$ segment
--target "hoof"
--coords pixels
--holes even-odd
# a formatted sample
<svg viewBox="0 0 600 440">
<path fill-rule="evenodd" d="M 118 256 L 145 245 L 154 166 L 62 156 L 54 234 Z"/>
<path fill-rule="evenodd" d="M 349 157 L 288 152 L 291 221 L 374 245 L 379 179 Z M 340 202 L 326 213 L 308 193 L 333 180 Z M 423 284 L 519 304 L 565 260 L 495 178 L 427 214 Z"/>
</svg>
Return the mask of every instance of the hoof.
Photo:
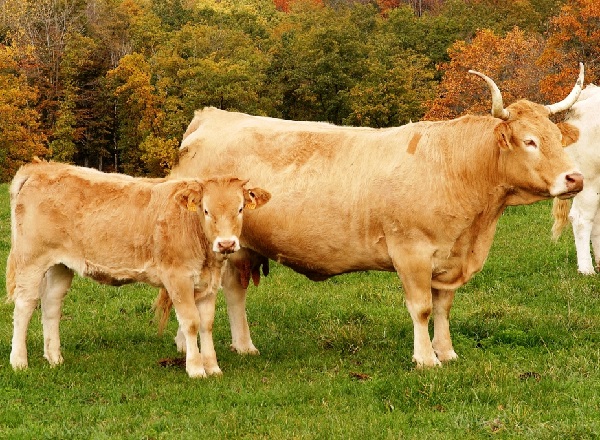
<svg viewBox="0 0 600 440">
<path fill-rule="evenodd" d="M 458 358 L 458 357 L 454 350 L 452 350 L 454 349 L 443 352 L 437 352 L 436 350 L 437 359 L 438 357 L 439 361 L 444 362 L 452 361 Z"/>
<path fill-rule="evenodd" d="M 247 355 L 259 355 L 260 353 L 258 349 L 253 345 L 246 347 L 237 347 L 233 344 L 230 345 L 230 350 L 233 352 L 240 354 Z"/>
<path fill-rule="evenodd" d="M 417 356 L 413 356 L 412 361 L 416 363 L 416 367 L 419 368 L 426 368 L 437 367 L 442 365 L 439 359 L 434 355 L 432 358 L 425 359 L 416 357 Z"/>
<path fill-rule="evenodd" d="M 54 356 L 44 355 L 44 357 L 49 363 L 51 367 L 56 367 L 61 365 L 65 362 L 61 354 L 58 354 L 58 356 Z"/>
</svg>

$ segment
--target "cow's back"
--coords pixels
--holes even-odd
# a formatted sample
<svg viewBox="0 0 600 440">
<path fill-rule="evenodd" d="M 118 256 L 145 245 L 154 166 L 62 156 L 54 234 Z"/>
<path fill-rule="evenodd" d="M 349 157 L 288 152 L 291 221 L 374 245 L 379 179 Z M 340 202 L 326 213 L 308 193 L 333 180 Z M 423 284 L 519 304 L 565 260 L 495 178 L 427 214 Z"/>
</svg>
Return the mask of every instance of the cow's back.
<svg viewBox="0 0 600 440">
<path fill-rule="evenodd" d="M 29 247 L 53 252 L 55 259 L 63 253 L 67 263 L 81 274 L 85 272 L 84 261 L 100 261 L 109 266 L 118 266 L 122 256 L 131 252 L 141 262 L 150 259 L 150 254 L 144 250 L 148 241 L 152 239 L 153 213 L 159 211 L 151 204 L 152 192 L 156 180 L 141 181 L 124 175 L 103 173 L 90 169 L 79 168 L 57 163 L 34 163 L 22 167 L 15 177 L 11 191 L 11 200 L 13 216 L 13 247 L 26 256 L 30 251 Z"/>
<path fill-rule="evenodd" d="M 445 154 L 447 125 L 437 137 L 438 124 L 425 122 L 387 129 L 340 127 L 325 123 L 289 121 L 248 115 L 209 108 L 197 113 L 182 143 L 180 162 L 173 172 L 174 177 L 191 177 L 212 174 L 231 174 L 250 179 L 250 184 L 267 189 L 273 197 L 267 206 L 245 218 L 242 240 L 245 245 L 272 259 L 281 261 L 300 272 L 316 278 L 349 271 L 373 269 L 394 270 L 386 241 L 390 229 L 404 229 L 407 234 L 435 234 L 438 228 L 434 223 L 424 227 L 419 215 L 443 219 L 448 178 L 447 173 L 451 171 L 451 156 Z M 477 126 L 457 120 L 456 126 Z M 435 137 L 437 142 L 434 150 L 431 140 Z M 465 157 L 470 156 L 465 145 Z"/>
</svg>

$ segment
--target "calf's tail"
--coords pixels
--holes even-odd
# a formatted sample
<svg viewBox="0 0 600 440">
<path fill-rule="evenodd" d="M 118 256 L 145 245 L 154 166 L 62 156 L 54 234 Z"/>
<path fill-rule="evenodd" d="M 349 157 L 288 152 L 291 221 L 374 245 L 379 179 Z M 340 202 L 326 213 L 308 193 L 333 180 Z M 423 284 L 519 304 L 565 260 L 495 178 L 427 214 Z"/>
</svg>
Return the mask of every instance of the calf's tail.
<svg viewBox="0 0 600 440">
<path fill-rule="evenodd" d="M 172 309 L 172 301 L 167 291 L 164 287 L 160 288 L 159 292 L 153 306 L 158 324 L 158 332 L 161 336 L 169 318 L 171 307 Z"/>
<path fill-rule="evenodd" d="M 14 253 L 17 246 L 18 239 L 17 226 L 17 216 L 16 207 L 19 194 L 30 176 L 28 165 L 20 168 L 14 176 L 9 189 L 11 214 L 11 250 L 7 259 L 6 276 L 6 288 L 7 294 L 6 301 L 10 302 L 14 301 L 14 293 L 16 286 L 16 258 Z M 34 156 L 32 163 L 37 164 L 43 162 L 38 158 Z"/>
<path fill-rule="evenodd" d="M 564 229 L 569 222 L 568 216 L 570 208 L 570 201 L 554 198 L 552 212 L 554 218 L 554 222 L 552 228 L 552 237 L 554 241 L 557 241 L 561 234 Z"/>
</svg>

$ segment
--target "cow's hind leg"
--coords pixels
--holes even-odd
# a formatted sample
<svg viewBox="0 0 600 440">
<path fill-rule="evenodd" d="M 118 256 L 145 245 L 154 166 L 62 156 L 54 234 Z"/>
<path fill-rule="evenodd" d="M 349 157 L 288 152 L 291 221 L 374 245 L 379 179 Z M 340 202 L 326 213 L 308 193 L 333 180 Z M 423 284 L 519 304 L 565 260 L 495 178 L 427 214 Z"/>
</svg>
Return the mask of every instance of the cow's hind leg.
<svg viewBox="0 0 600 440">
<path fill-rule="evenodd" d="M 41 298 L 42 320 L 44 339 L 44 356 L 52 366 L 60 365 L 63 361 L 60 348 L 60 341 L 59 328 L 61 316 L 61 312 L 64 298 L 71 284 L 74 275 L 72 270 L 61 264 L 51 267 L 46 273 L 40 287 Z"/>
<path fill-rule="evenodd" d="M 254 345 L 251 338 L 246 312 L 246 301 L 247 289 L 242 285 L 239 271 L 228 261 L 224 270 L 222 281 L 223 290 L 226 300 L 232 338 L 231 350 L 241 354 L 259 354 L 258 350 Z"/>
<path fill-rule="evenodd" d="M 594 255 L 595 267 L 600 270 L 600 212 L 597 211 L 594 219 L 593 224 L 591 235 L 592 247 Z"/>
<path fill-rule="evenodd" d="M 186 365 L 186 370 L 189 376 L 193 378 L 200 377 L 206 377 L 206 373 L 198 345 L 198 332 L 201 325 L 200 316 L 194 300 L 194 290 L 192 280 L 181 280 L 177 279 L 171 281 L 165 285 L 171 297 L 178 321 L 180 329 L 185 339 Z"/>
<path fill-rule="evenodd" d="M 442 290 L 432 289 L 433 310 L 434 330 L 434 335 L 432 345 L 438 359 L 443 362 L 456 359 L 457 355 L 454 350 L 451 339 L 449 325 L 450 310 L 454 299 L 454 290 Z"/>
<path fill-rule="evenodd" d="M 11 365 L 15 370 L 27 368 L 28 364 L 27 347 L 26 343 L 28 326 L 34 311 L 38 304 L 39 300 L 40 285 L 45 271 L 35 267 L 28 267 L 26 268 L 16 268 L 15 289 L 13 295 L 14 303 L 12 349 L 11 347 L 10 361 Z"/>
</svg>

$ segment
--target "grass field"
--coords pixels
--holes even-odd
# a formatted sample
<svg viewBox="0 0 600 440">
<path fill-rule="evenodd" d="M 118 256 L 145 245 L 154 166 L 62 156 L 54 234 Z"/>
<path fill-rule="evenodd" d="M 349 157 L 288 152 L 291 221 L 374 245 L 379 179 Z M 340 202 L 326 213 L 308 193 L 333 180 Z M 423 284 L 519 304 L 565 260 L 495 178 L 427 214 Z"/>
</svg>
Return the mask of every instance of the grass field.
<svg viewBox="0 0 600 440">
<path fill-rule="evenodd" d="M 270 276 L 249 290 L 248 313 L 255 345 L 261 350 L 261 356 L 240 356 L 229 352 L 230 337 L 224 300 L 219 296 L 214 332 L 215 344 L 223 377 L 189 380 L 182 365 L 160 363 L 161 359 L 179 358 L 172 340 L 177 326 L 173 316 L 165 335 L 158 337 L 150 306 L 157 290 L 140 284 L 111 289 L 77 277 L 66 300 L 61 328 L 65 364 L 51 369 L 42 357 L 43 347 L 39 311 L 34 315 L 29 333 L 29 370 L 14 373 L 9 362 L 13 305 L 0 302 L 0 438 L 5 439 L 379 439 L 591 439 L 600 436 L 600 300 L 597 292 L 598 278 L 578 275 L 571 231 L 566 231 L 557 245 L 550 241 L 550 202 L 509 209 L 501 219 L 492 251 L 483 270 L 457 293 L 450 327 L 459 360 L 440 368 L 419 371 L 412 366 L 412 324 L 405 307 L 401 287 L 395 274 L 374 272 L 345 275 L 317 284 L 273 263 Z M 10 244 L 7 185 L 0 185 L 0 285 L 4 286 L 5 263 Z"/>
</svg>

